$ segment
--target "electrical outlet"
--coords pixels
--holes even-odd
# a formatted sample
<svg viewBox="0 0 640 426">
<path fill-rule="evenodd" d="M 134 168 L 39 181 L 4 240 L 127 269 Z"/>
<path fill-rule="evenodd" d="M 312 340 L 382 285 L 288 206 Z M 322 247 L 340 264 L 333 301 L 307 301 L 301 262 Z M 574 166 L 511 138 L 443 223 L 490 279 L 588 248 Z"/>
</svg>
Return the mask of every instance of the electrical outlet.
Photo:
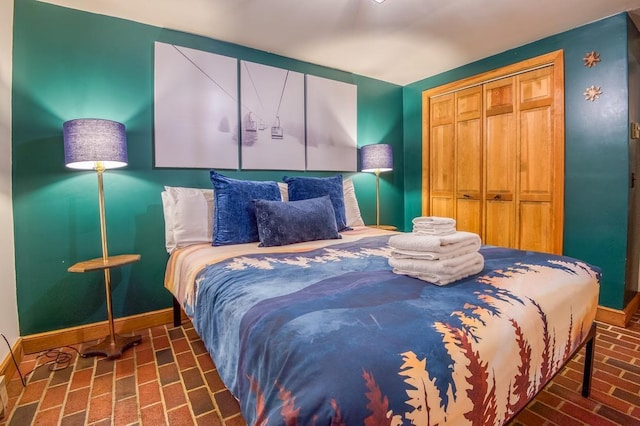
<svg viewBox="0 0 640 426">
<path fill-rule="evenodd" d="M 8 397 L 7 390 L 5 382 L 5 378 L 4 376 L 0 376 L 0 419 L 2 419 L 8 414 L 7 409 L 8 411 L 7 405 L 8 407 Z"/>
</svg>

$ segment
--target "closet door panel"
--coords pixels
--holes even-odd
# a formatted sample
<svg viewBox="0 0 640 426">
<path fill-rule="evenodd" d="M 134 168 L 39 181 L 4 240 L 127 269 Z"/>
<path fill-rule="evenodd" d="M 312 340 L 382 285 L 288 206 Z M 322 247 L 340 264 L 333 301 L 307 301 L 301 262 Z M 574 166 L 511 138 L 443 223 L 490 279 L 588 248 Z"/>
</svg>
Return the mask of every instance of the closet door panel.
<svg viewBox="0 0 640 426">
<path fill-rule="evenodd" d="M 481 86 L 460 91 L 456 93 L 456 132 L 455 136 L 456 146 L 456 166 L 457 170 L 456 181 L 457 198 L 480 199 L 482 188 L 482 166 L 483 162 L 482 147 L 482 91 Z"/>
<path fill-rule="evenodd" d="M 519 182 L 520 201 L 551 201 L 553 190 L 553 164 L 554 166 L 551 114 L 550 107 L 522 111 L 520 115 L 520 156 L 519 171 L 520 177 Z"/>
<path fill-rule="evenodd" d="M 483 242 L 486 244 L 508 247 L 515 247 L 515 215 L 513 203 L 500 201 L 487 201 L 486 206 L 486 220 L 484 238 Z"/>
<path fill-rule="evenodd" d="M 482 136 L 482 87 L 478 86 L 460 91 L 455 93 L 456 105 L 455 117 L 456 121 L 456 184 L 456 205 L 455 214 L 457 229 L 476 233 L 482 236 L 482 223 L 483 219 L 482 196 L 483 169 Z"/>
<path fill-rule="evenodd" d="M 477 233 L 482 236 L 482 185 L 482 145 L 480 119 L 474 119 L 458 123 L 456 143 L 457 153 L 456 160 L 456 203 L 455 218 L 457 222 L 457 229 Z"/>
<path fill-rule="evenodd" d="M 476 119 L 480 119 L 482 111 L 482 87 L 480 86 L 470 88 L 461 90 L 455 93 L 455 99 L 456 121 L 464 121 Z"/>
<path fill-rule="evenodd" d="M 501 194 L 508 194 L 512 195 L 515 189 L 515 164 L 514 160 L 516 152 L 515 122 L 513 113 L 502 115 L 487 117 L 486 126 L 485 150 L 486 164 L 486 183 L 485 183 L 487 198 L 492 198 L 496 195 Z"/>
<path fill-rule="evenodd" d="M 551 66 L 523 73 L 518 75 L 519 89 L 518 93 L 520 102 L 520 109 L 530 109 L 542 106 L 550 106 L 553 100 L 553 79 L 552 68 Z"/>
<path fill-rule="evenodd" d="M 515 105 L 515 78 L 509 77 L 485 84 L 484 90 L 485 106 L 485 191 L 484 195 L 485 203 L 485 210 L 484 239 L 487 244 L 498 245 L 508 247 L 515 247 L 515 213 L 514 194 L 516 186 L 515 172 L 516 170 L 514 161 L 517 145 Z"/>
<path fill-rule="evenodd" d="M 520 249 L 560 253 L 562 248 L 555 246 L 554 236 L 556 231 L 554 227 L 554 202 L 555 180 L 563 178 L 555 176 L 557 165 L 553 117 L 553 78 L 551 66 L 522 74 L 517 77 L 519 100 L 518 110 L 519 134 L 518 189 L 517 194 L 518 208 L 518 244 Z"/>
<path fill-rule="evenodd" d="M 453 94 L 449 94 L 430 99 L 430 124 L 432 128 L 444 124 L 451 124 L 453 121 L 453 113 L 454 107 L 453 98 Z"/>
<path fill-rule="evenodd" d="M 488 116 L 512 113 L 514 110 L 515 93 L 514 86 L 515 81 L 513 77 L 509 78 L 505 78 L 485 84 L 485 107 L 487 116 Z"/>
<path fill-rule="evenodd" d="M 456 205 L 456 229 L 459 231 L 466 231 L 475 233 L 482 236 L 483 235 L 482 224 L 482 205 L 481 200 L 470 200 L 462 198 L 463 199 L 458 198 Z"/>
<path fill-rule="evenodd" d="M 514 160 L 516 156 L 516 127 L 514 78 L 505 78 L 485 85 L 485 101 L 486 105 L 485 120 L 485 145 L 486 195 L 487 199 L 492 199 L 497 195 L 509 195 L 512 199 L 515 188 L 515 165 Z"/>
<path fill-rule="evenodd" d="M 451 197 L 443 197 L 433 196 L 431 199 L 431 206 L 429 215 L 434 216 L 447 217 L 451 218 L 454 217 L 453 206 L 453 202 Z"/>
<path fill-rule="evenodd" d="M 430 141 L 430 215 L 453 217 L 454 211 L 455 158 L 454 110 L 454 97 L 452 93 L 431 100 L 430 109 L 431 120 Z"/>
<path fill-rule="evenodd" d="M 482 151 L 481 124 L 479 119 L 475 119 L 457 123 L 456 142 L 457 159 L 456 164 L 457 168 L 456 183 L 458 197 L 471 198 L 480 198 L 482 187 Z"/>
<path fill-rule="evenodd" d="M 519 248 L 523 250 L 528 250 L 546 252 L 553 252 L 553 239 L 550 237 L 553 231 L 552 226 L 551 203 L 543 202 L 521 202 L 519 216 Z"/>
<path fill-rule="evenodd" d="M 438 126 L 433 128 L 431 134 L 430 166 L 431 170 L 430 182 L 431 188 L 432 208 L 434 208 L 435 197 L 439 199 L 439 204 L 446 201 L 450 204 L 447 209 L 453 212 L 454 186 L 455 170 L 454 159 L 455 147 L 453 137 L 453 128 L 452 124 Z"/>
<path fill-rule="evenodd" d="M 432 128 L 431 137 L 431 153 L 430 157 L 432 170 L 431 181 L 431 188 L 433 191 L 440 192 L 452 193 L 453 191 L 455 168 L 454 167 L 454 150 L 453 129 L 453 125 L 444 125 Z"/>
<path fill-rule="evenodd" d="M 524 73 L 518 76 L 519 98 L 519 150 L 520 154 L 519 167 L 519 200 L 524 201 L 540 201 L 551 202 L 553 193 L 554 167 L 554 143 L 552 105 L 553 107 L 553 83 L 551 66 Z"/>
</svg>

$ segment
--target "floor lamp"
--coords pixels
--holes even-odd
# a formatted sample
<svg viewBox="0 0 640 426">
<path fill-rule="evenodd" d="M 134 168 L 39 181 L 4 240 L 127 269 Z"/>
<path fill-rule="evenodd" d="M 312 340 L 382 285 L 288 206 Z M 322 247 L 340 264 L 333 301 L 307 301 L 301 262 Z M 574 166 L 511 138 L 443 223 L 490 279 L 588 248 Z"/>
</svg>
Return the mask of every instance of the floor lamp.
<svg viewBox="0 0 640 426">
<path fill-rule="evenodd" d="M 106 222 L 105 217 L 103 182 L 103 172 L 107 169 L 123 167 L 127 165 L 127 145 L 124 125 L 115 121 L 99 119 L 77 119 L 68 121 L 63 124 L 63 129 L 65 160 L 65 166 L 74 169 L 94 170 L 97 172 L 102 252 L 102 257 L 77 263 L 69 268 L 69 272 L 85 272 L 99 270 L 103 270 L 105 283 L 107 311 L 109 327 L 109 335 L 97 344 L 81 351 L 82 356 L 86 356 L 102 354 L 111 359 L 120 357 L 125 349 L 141 341 L 141 336 L 121 336 L 115 333 L 112 308 L 110 269 L 138 261 L 140 255 L 129 255 L 109 256 L 107 246 Z"/>
<path fill-rule="evenodd" d="M 380 199 L 379 176 L 381 172 L 391 171 L 393 168 L 393 155 L 392 146 L 388 144 L 373 144 L 362 146 L 360 150 L 361 162 L 361 172 L 371 172 L 375 173 L 376 179 L 376 227 L 380 228 Z"/>
</svg>

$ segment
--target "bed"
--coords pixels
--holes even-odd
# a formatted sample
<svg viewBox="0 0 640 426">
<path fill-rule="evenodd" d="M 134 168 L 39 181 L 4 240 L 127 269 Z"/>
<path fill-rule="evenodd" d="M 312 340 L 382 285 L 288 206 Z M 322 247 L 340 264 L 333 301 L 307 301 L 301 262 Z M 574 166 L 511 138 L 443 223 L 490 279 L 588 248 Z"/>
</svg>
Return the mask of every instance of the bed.
<svg viewBox="0 0 640 426">
<path fill-rule="evenodd" d="M 393 233 L 363 226 L 352 226 L 338 237 L 262 248 L 254 242 L 213 246 L 208 242 L 194 243 L 172 249 L 167 266 L 165 285 L 192 322 L 208 350 L 225 385 L 238 400 L 247 424 L 367 424 L 371 425 L 504 424 L 514 417 L 583 345 L 587 345 L 582 395 L 589 394 L 600 273 L 597 267 L 568 257 L 486 246 L 479 249 L 486 262 L 482 272 L 443 287 L 392 272 L 388 262 L 390 251 L 388 240 Z"/>
</svg>

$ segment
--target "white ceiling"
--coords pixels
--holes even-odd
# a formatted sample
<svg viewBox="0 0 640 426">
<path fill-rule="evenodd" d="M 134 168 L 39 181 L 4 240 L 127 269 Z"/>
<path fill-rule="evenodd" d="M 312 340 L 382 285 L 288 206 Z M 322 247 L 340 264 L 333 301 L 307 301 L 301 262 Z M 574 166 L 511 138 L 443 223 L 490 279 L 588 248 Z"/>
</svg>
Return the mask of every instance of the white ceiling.
<svg viewBox="0 0 640 426">
<path fill-rule="evenodd" d="M 402 85 L 410 83 L 506 50 L 622 12 L 640 8 L 640 0 L 387 0 L 380 4 L 372 0 L 82 0 L 40 0 L 45 2 L 200 35 L 265 51 Z"/>
</svg>

